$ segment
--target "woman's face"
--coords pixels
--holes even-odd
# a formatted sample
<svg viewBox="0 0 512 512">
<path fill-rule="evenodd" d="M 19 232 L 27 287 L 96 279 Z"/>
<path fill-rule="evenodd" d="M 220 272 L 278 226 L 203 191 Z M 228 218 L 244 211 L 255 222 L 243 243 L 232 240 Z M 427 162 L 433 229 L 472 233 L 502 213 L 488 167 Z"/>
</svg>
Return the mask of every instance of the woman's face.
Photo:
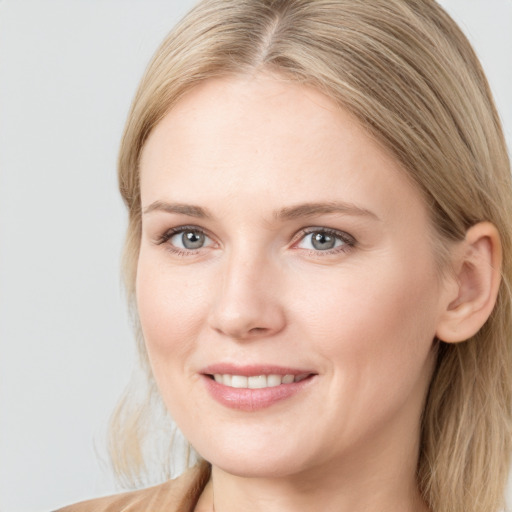
<svg viewBox="0 0 512 512">
<path fill-rule="evenodd" d="M 142 153 L 141 168 L 143 230 L 137 274 L 137 301 L 146 345 L 156 381 L 171 415 L 198 452 L 216 466 L 235 474 L 281 476 L 314 468 L 354 467 L 369 458 L 387 466 L 398 456 L 415 462 L 420 416 L 433 365 L 432 343 L 447 296 L 436 263 L 429 220 L 421 195 L 403 174 L 398 163 L 361 128 L 357 121 L 316 90 L 263 75 L 205 81 L 187 94 L 154 129 Z"/>
</svg>

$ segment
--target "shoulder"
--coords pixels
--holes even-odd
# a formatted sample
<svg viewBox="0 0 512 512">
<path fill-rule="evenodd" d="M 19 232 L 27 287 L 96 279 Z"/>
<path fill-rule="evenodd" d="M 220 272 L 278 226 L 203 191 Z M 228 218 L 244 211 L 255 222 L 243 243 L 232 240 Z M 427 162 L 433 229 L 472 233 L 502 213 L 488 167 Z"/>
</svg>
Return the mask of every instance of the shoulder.
<svg viewBox="0 0 512 512">
<path fill-rule="evenodd" d="M 187 471 L 179 477 L 156 486 L 144 489 L 86 501 L 65 507 L 55 512 L 167 512 L 187 512 L 192 511 L 209 477 L 210 471 L 209 465 L 203 462 Z"/>
</svg>

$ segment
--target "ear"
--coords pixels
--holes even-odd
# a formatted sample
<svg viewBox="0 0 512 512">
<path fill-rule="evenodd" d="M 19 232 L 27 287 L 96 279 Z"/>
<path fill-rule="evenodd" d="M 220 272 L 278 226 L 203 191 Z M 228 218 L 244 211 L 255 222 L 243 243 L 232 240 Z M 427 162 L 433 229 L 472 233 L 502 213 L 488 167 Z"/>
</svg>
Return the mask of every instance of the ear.
<svg viewBox="0 0 512 512">
<path fill-rule="evenodd" d="M 450 288 L 451 296 L 448 300 L 439 320 L 436 333 L 438 339 L 450 343 L 465 341 L 478 332 L 489 317 L 495 305 L 501 279 L 502 250 L 499 234 L 495 226 L 488 222 L 482 222 L 473 226 L 468 230 L 464 241 L 456 248 L 453 261 L 455 286 Z"/>
</svg>

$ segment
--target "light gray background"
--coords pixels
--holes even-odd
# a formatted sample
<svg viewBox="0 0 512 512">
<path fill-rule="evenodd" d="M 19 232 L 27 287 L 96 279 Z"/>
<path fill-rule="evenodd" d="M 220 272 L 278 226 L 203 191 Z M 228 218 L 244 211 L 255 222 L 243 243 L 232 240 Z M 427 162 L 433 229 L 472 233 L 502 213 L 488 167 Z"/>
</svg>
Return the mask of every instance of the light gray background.
<svg viewBox="0 0 512 512">
<path fill-rule="evenodd" d="M 135 355 L 119 277 L 119 258 L 125 224 L 124 210 L 116 192 L 115 168 L 117 148 L 130 101 L 146 63 L 161 39 L 194 1 L 190 0 L 0 0 L 0 512 L 48 511 L 70 502 L 118 490 L 109 474 L 103 437 L 108 417 L 129 376 Z M 512 0 L 443 0 L 443 4 L 467 32 L 483 62 L 505 125 L 509 148 L 512 144 Z"/>
</svg>

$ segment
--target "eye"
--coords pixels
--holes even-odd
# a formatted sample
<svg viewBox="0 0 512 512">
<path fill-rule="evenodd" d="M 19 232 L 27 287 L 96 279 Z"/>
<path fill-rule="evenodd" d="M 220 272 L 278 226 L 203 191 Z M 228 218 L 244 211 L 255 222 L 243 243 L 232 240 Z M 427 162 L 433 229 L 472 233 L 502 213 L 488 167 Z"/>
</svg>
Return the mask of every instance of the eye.
<svg viewBox="0 0 512 512">
<path fill-rule="evenodd" d="M 207 247 L 213 244 L 212 239 L 206 235 L 204 231 L 195 227 L 180 227 L 167 231 L 157 242 L 158 244 L 162 244 L 166 243 L 170 245 L 170 248 L 180 251 L 192 251 Z"/>
<path fill-rule="evenodd" d="M 182 249 L 193 250 L 198 249 L 203 247 L 208 239 L 204 233 L 196 230 L 185 230 L 174 235 L 168 240 L 175 246 Z"/>
<path fill-rule="evenodd" d="M 303 237 L 297 245 L 298 248 L 315 251 L 330 251 L 355 246 L 355 241 L 352 236 L 340 231 L 317 228 L 305 233 Z"/>
</svg>

